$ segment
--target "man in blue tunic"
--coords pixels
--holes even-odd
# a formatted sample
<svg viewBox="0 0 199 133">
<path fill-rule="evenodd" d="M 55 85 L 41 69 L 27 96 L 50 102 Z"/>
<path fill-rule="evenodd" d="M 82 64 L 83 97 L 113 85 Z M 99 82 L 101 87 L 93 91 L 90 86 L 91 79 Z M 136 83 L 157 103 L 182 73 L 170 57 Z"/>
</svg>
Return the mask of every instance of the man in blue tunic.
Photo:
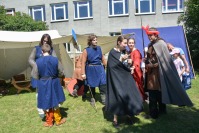
<svg viewBox="0 0 199 133">
<path fill-rule="evenodd" d="M 57 126 L 63 124 L 66 120 L 64 117 L 62 120 L 60 112 L 59 105 L 65 101 L 65 96 L 63 90 L 63 89 L 60 83 L 60 79 L 57 77 L 63 75 L 63 70 L 60 63 L 59 64 L 58 58 L 51 55 L 50 54 L 50 45 L 46 44 L 43 44 L 42 49 L 42 55 L 44 56 L 36 60 L 38 71 L 36 71 L 35 75 L 33 74 L 32 76 L 37 79 L 40 79 L 37 81 L 38 93 L 38 108 L 40 108 L 44 110 L 46 115 L 46 121 L 44 124 L 44 126 L 49 127 L 53 126 L 53 117 Z"/>
<path fill-rule="evenodd" d="M 106 79 L 105 70 L 103 65 L 106 65 L 106 60 L 102 53 L 101 48 L 100 46 L 97 46 L 97 36 L 95 35 L 89 35 L 88 38 L 88 47 L 83 50 L 82 59 L 82 78 L 86 80 L 86 84 L 91 88 L 91 92 L 94 97 L 95 97 L 95 87 L 99 87 L 101 99 L 102 104 L 105 104 L 106 83 Z M 93 104 L 94 100 L 95 99 L 91 98 L 91 104 Z"/>
</svg>

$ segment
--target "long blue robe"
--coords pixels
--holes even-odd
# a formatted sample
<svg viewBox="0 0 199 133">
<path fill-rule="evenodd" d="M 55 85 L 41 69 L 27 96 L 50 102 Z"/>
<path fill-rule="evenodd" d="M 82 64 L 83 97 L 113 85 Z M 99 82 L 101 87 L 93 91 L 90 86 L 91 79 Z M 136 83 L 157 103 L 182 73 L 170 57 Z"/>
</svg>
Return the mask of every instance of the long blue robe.
<svg viewBox="0 0 199 133">
<path fill-rule="evenodd" d="M 35 61 L 41 57 L 43 56 L 42 53 L 42 51 L 41 46 L 37 45 L 39 46 L 35 46 L 36 51 L 35 56 L 35 60 L 34 58 Z M 31 85 L 33 88 L 37 88 L 37 79 L 33 78 L 31 78 Z M 51 49 L 50 54 L 52 54 L 53 49 Z"/>
<path fill-rule="evenodd" d="M 37 81 L 38 93 L 38 108 L 44 109 L 45 110 L 56 107 L 61 103 L 65 101 L 65 96 L 63 90 L 63 89 L 60 83 L 60 79 L 58 77 L 58 72 L 59 74 L 58 67 L 58 59 L 57 57 L 49 56 L 44 56 L 36 60 L 36 63 L 38 68 L 39 76 L 39 80 Z"/>
</svg>

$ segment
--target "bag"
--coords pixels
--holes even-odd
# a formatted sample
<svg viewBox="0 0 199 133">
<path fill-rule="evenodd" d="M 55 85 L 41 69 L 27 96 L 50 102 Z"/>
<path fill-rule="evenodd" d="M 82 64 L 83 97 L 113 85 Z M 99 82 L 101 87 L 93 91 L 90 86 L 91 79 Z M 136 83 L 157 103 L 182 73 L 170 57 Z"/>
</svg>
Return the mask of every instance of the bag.
<svg viewBox="0 0 199 133">
<path fill-rule="evenodd" d="M 190 89 L 191 87 L 191 77 L 189 73 L 184 73 L 182 76 L 182 83 L 184 87 L 184 90 Z"/>
</svg>

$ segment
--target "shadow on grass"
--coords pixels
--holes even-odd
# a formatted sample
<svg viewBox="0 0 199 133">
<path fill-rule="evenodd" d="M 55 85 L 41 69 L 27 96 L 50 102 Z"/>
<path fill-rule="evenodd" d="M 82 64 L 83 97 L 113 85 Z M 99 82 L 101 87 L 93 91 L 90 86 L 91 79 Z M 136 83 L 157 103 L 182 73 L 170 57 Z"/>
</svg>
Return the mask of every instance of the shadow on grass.
<svg viewBox="0 0 199 133">
<path fill-rule="evenodd" d="M 62 116 L 63 117 L 67 118 L 68 116 L 68 112 L 67 114 L 68 108 L 60 107 L 60 112 Z"/>
<path fill-rule="evenodd" d="M 167 114 L 161 115 L 156 119 L 147 118 L 149 119 L 147 119 L 142 116 L 143 115 L 136 116 L 133 120 L 135 123 L 132 125 L 127 125 L 126 123 L 122 122 L 120 124 L 120 128 L 116 129 L 117 131 L 117 133 L 179 133 L 177 132 L 184 133 L 197 133 L 199 129 L 198 125 L 199 123 L 198 118 L 199 120 L 199 110 L 194 107 L 180 107 L 172 105 L 167 105 Z M 111 130 L 103 129 L 102 132 L 105 133 L 109 133 L 114 132 Z M 143 119 L 142 122 L 138 119 Z M 110 115 L 112 114 L 107 114 Z M 143 122 L 144 120 L 144 124 Z"/>
<path fill-rule="evenodd" d="M 10 83 L 7 83 L 5 87 L 3 88 L 1 92 L 1 96 L 3 97 L 11 95 L 19 95 L 23 94 L 32 93 L 26 90 L 23 90 L 19 93 L 17 93 L 17 89 Z M 30 90 L 33 92 L 36 92 L 36 89 L 31 87 L 30 86 Z"/>
</svg>

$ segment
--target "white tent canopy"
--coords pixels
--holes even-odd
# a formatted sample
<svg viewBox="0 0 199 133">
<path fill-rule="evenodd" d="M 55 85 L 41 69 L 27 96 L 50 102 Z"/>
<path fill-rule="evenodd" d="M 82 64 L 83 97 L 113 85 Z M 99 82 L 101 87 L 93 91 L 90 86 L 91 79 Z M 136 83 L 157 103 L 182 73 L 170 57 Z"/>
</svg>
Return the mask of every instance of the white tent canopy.
<svg viewBox="0 0 199 133">
<path fill-rule="evenodd" d="M 48 34 L 50 35 L 54 45 L 53 46 L 56 52 L 59 59 L 62 63 L 64 67 L 64 71 L 66 76 L 71 76 L 72 74 L 73 68 L 73 64 L 69 56 L 66 52 L 65 48 L 63 44 L 65 42 L 67 42 L 66 38 L 68 37 L 62 38 L 56 30 L 48 30 L 50 31 L 46 31 L 26 32 L 22 32 L 4 31 L 0 31 L 0 79 L 5 79 L 5 80 L 9 79 L 13 76 L 18 74 L 23 73 L 25 74 L 27 78 L 30 78 L 30 67 L 28 61 L 29 56 L 34 46 L 38 45 L 40 41 L 43 34 Z"/>
<path fill-rule="evenodd" d="M 59 35 L 59 33 L 55 30 L 50 30 L 46 31 L 25 32 L 5 31 L 0 31 L 0 79 L 11 79 L 12 76 L 22 73 L 24 73 L 29 80 L 30 76 L 30 67 L 28 61 L 29 56 L 34 46 L 38 45 L 43 34 L 49 34 L 51 37 L 53 44 L 53 46 L 60 61 L 61 61 L 64 68 L 65 76 L 67 77 L 71 77 L 73 72 L 73 63 L 68 54 L 67 54 L 64 46 L 63 43 L 67 43 L 71 41 L 72 37 L 72 35 L 64 36 L 63 37 Z M 110 37 L 112 36 L 98 36 L 98 45 L 100 45 L 102 49 L 103 54 L 105 54 L 109 52 L 115 45 L 116 47 L 116 41 L 118 36 Z M 78 45 L 79 44 L 81 45 L 82 49 L 86 47 L 87 47 L 87 41 L 88 35 L 81 35 L 77 34 Z"/>
</svg>

